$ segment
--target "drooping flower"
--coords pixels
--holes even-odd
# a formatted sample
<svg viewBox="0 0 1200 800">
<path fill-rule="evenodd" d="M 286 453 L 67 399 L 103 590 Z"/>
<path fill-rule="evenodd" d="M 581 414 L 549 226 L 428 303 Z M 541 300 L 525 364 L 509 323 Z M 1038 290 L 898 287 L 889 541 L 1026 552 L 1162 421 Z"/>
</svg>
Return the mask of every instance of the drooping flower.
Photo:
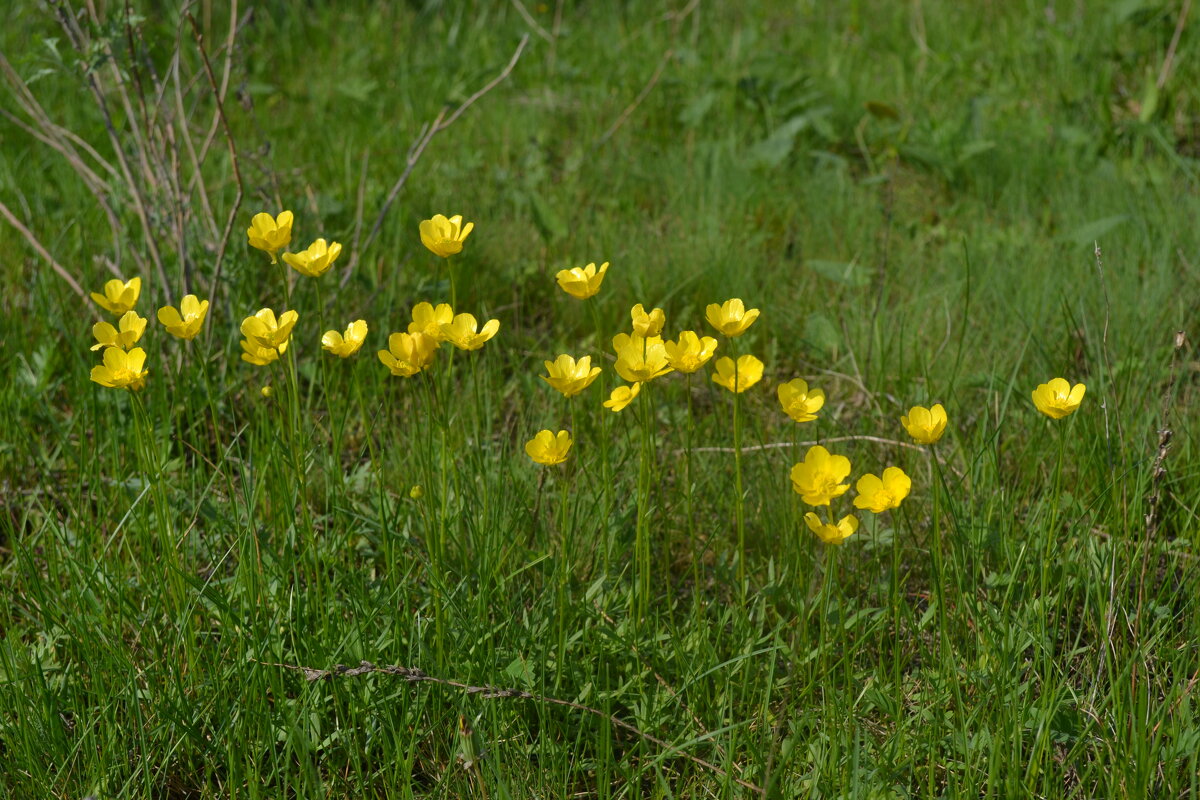
<svg viewBox="0 0 1200 800">
<path fill-rule="evenodd" d="M 601 372 L 601 367 L 591 367 L 591 356 L 584 356 L 577 361 L 572 357 L 566 354 L 561 354 L 553 361 L 543 361 L 548 374 L 540 377 L 566 397 L 571 397 L 577 395 L 590 385 Z"/>
<path fill-rule="evenodd" d="M 851 515 L 844 516 L 836 525 L 823 523 L 815 513 L 809 511 L 805 516 L 805 521 L 808 527 L 826 544 L 840 545 L 846 539 L 855 533 L 860 525 L 857 518 Z"/>
<path fill-rule="evenodd" d="M 276 252 L 288 246 L 291 240 L 293 220 L 293 213 L 289 210 L 284 210 L 276 218 L 265 212 L 254 215 L 251 226 L 247 230 L 248 242 L 250 246 L 263 251 L 270 255 L 272 263 L 276 263 Z"/>
<path fill-rule="evenodd" d="M 662 338 L 658 336 L 645 337 L 621 333 L 614 337 L 613 345 L 617 358 L 614 368 L 622 378 L 631 383 L 647 382 L 671 371 Z"/>
<path fill-rule="evenodd" d="M 114 315 L 120 316 L 133 309 L 140 295 L 141 281 L 139 276 L 124 282 L 118 279 L 113 279 L 106 282 L 103 288 L 103 294 L 95 292 L 90 293 L 91 298 L 100 306 Z"/>
<path fill-rule="evenodd" d="M 919 444 L 931 445 L 937 442 L 942 436 L 947 424 L 947 417 L 944 407 L 940 404 L 936 404 L 929 408 L 915 406 L 911 408 L 908 414 L 901 417 L 901 422 L 910 436 Z"/>
<path fill-rule="evenodd" d="M 582 268 L 577 267 L 561 270 L 555 275 L 558 285 L 568 294 L 578 299 L 587 299 L 596 295 L 599 291 L 606 272 L 609 266 L 609 262 L 605 262 L 597 269 L 595 263 L 590 263 Z"/>
<path fill-rule="evenodd" d="M 368 331 L 368 326 L 365 320 L 361 319 L 351 322 L 343 334 L 333 329 L 324 333 L 321 340 L 323 349 L 342 358 L 347 358 L 357 353 L 364 342 Z"/>
<path fill-rule="evenodd" d="M 706 309 L 706 320 L 719 332 L 729 337 L 741 336 L 760 315 L 760 309 L 752 309 L 746 310 L 741 299 L 733 298 L 722 304 L 710 304 Z"/>
<path fill-rule="evenodd" d="M 798 378 L 778 386 L 777 393 L 780 404 L 784 412 L 793 420 L 798 423 L 809 422 L 817 419 L 817 413 L 823 406 L 825 402 L 825 395 L 822 389 L 809 389 L 807 382 Z"/>
<path fill-rule="evenodd" d="M 548 430 L 542 430 L 525 444 L 525 451 L 534 462 L 548 466 L 561 464 L 565 462 L 573 442 L 569 431 L 561 430 L 556 434 Z"/>
<path fill-rule="evenodd" d="M 763 362 L 753 355 L 745 354 L 738 358 L 736 364 L 732 358 L 726 357 L 717 360 L 712 380 L 719 385 L 733 392 L 740 393 L 754 385 L 760 380 L 763 374 L 764 366 Z"/>
<path fill-rule="evenodd" d="M 648 312 L 644 309 L 643 304 L 638 303 L 631 310 L 632 328 L 635 335 L 647 338 L 659 336 L 665 324 L 665 314 L 661 308 L 654 308 Z"/>
<path fill-rule="evenodd" d="M 1039 385 L 1032 393 L 1033 402 L 1038 411 L 1054 419 L 1062 419 L 1077 410 L 1081 403 L 1087 387 L 1081 383 L 1071 386 L 1068 381 L 1062 378 L 1054 378 L 1047 383 Z"/>
<path fill-rule="evenodd" d="M 119 328 L 105 321 L 96 323 L 93 327 L 93 335 L 98 342 L 91 347 L 92 351 L 107 347 L 118 347 L 126 350 L 139 341 L 146 327 L 147 320 L 139 316 L 136 311 L 131 310 L 125 313 L 120 319 L 118 323 Z"/>
<path fill-rule="evenodd" d="M 411 333 L 392 333 L 388 341 L 388 349 L 377 351 L 378 358 L 395 376 L 412 377 L 433 364 L 438 344 L 435 340 L 420 331 Z"/>
<path fill-rule="evenodd" d="M 669 365 L 677 371 L 688 374 L 696 372 L 710 360 L 718 346 L 718 342 L 715 338 L 707 336 L 701 337 L 693 331 L 684 331 L 680 333 L 677 341 L 664 341 L 663 345 L 666 353 Z"/>
<path fill-rule="evenodd" d="M 458 215 L 448 218 L 438 213 L 432 219 L 421 221 L 419 228 L 422 243 L 431 251 L 440 257 L 447 258 L 462 251 L 463 243 L 474 227 L 474 222 L 462 225 L 462 216 Z"/>
<path fill-rule="evenodd" d="M 495 319 L 490 320 L 479 330 L 477 319 L 472 314 L 463 313 L 454 316 L 452 323 L 441 323 L 440 330 L 442 340 L 450 343 L 455 347 L 462 350 L 472 351 L 482 348 L 485 343 L 495 336 L 499 328 L 499 321 Z"/>
<path fill-rule="evenodd" d="M 195 295 L 190 294 L 183 297 L 178 308 L 168 306 L 160 308 L 157 313 L 157 318 L 170 334 L 180 339 L 191 340 L 199 333 L 203 325 L 209 306 L 209 300 L 199 301 Z"/>
<path fill-rule="evenodd" d="M 277 319 L 273 309 L 264 308 L 243 320 L 240 330 L 249 342 L 260 348 L 277 350 L 283 353 L 292 331 L 298 319 L 298 312 L 291 310 L 284 311 Z"/>
<path fill-rule="evenodd" d="M 853 500 L 855 507 L 867 510 L 877 514 L 898 507 L 903 499 L 908 496 L 911 486 L 911 480 L 898 466 L 885 468 L 881 477 L 871 474 L 867 474 L 861 477 L 856 484 L 857 497 Z"/>
<path fill-rule="evenodd" d="M 412 308 L 412 320 L 407 329 L 409 333 L 421 332 L 436 342 L 441 342 L 443 338 L 442 326 L 453 322 L 454 313 L 450 305 L 445 303 L 440 304 L 435 307 L 430 302 L 420 302 Z"/>
<path fill-rule="evenodd" d="M 239 342 L 243 352 L 241 356 L 242 360 L 257 366 L 265 366 L 279 359 L 280 355 L 286 352 L 289 341 L 284 341 L 278 348 L 262 347 L 253 341 L 244 339 Z"/>
<path fill-rule="evenodd" d="M 849 474 L 852 468 L 849 459 L 844 456 L 830 454 L 822 445 L 815 445 L 808 450 L 803 461 L 794 465 L 791 471 L 791 479 L 794 489 L 805 503 L 815 506 L 828 505 L 833 498 L 841 496 L 849 489 L 849 484 L 841 483 Z"/>
<path fill-rule="evenodd" d="M 317 238 L 306 250 L 295 253 L 284 253 L 282 257 L 284 261 L 298 272 L 304 275 L 316 278 L 321 276 L 329 269 L 339 256 L 342 250 L 342 245 L 337 242 L 329 243 L 323 238 Z"/>
<path fill-rule="evenodd" d="M 618 386 L 614 388 L 610 394 L 610 398 L 603 403 L 604 407 L 608 408 L 614 412 L 619 412 L 626 408 L 639 394 L 642 385 L 639 381 L 627 386 Z"/>
<path fill-rule="evenodd" d="M 92 368 L 90 376 L 92 381 L 107 387 L 136 391 L 143 388 L 148 370 L 144 369 L 146 353 L 141 347 L 126 351 L 118 347 L 110 347 L 104 350 L 103 363 Z"/>
</svg>

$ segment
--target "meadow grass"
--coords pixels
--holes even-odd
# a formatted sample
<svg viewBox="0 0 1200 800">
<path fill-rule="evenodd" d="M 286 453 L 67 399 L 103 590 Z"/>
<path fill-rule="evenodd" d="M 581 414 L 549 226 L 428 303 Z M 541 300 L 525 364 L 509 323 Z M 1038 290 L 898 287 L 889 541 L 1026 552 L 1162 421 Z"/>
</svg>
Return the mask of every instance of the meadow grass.
<svg viewBox="0 0 1200 800">
<path fill-rule="evenodd" d="M 1183 3 L 754 2 L 740 3 L 263 3 L 240 21 L 225 109 L 246 193 L 215 294 L 216 231 L 188 228 L 181 254 L 163 232 L 163 271 L 136 269 L 148 246 L 129 196 L 113 191 L 117 232 L 66 161 L 34 137 L 10 90 L 0 122 L 0 198 L 86 290 L 140 273 L 149 377 L 138 394 L 92 384 L 91 324 L 112 316 L 77 296 L 11 225 L 1 225 L 0 371 L 0 788 L 7 797 L 466 797 L 1194 797 L 1200 784 L 1198 510 L 1196 317 L 1200 306 L 1198 45 Z M 762 381 L 738 396 L 735 449 L 734 396 L 702 372 L 656 378 L 624 412 L 600 406 L 618 382 L 611 343 L 636 302 L 666 310 L 666 337 L 688 329 L 710 336 L 704 307 L 736 296 L 763 313 L 742 337 L 721 340 L 718 356 L 752 353 L 766 364 Z M 53 7 L 19 1 L 0 35 L 0 50 L 54 120 L 116 158 Z M 836 547 L 818 541 L 788 475 L 815 440 L 852 461 L 852 479 L 898 465 L 912 478 L 912 494 Z M 420 301 L 450 302 L 500 323 L 499 333 L 477 353 L 439 351 L 435 368 L 409 379 L 391 376 L 374 356 Z M 245 244 L 252 214 L 294 210 L 293 252 L 319 236 L 347 245 L 331 273 L 307 279 Z M 168 74 L 178 29 L 201 140 L 212 112 L 189 23 L 147 7 L 137 26 L 138 63 Z M 497 75 L 526 33 L 531 38 L 512 74 L 428 145 L 372 243 L 357 252 L 423 125 Z M 239 323 L 262 307 L 300 312 L 287 354 L 264 368 L 239 361 Z M 153 317 L 187 288 L 213 303 L 198 339 L 175 341 Z M 477 228 L 448 262 L 421 246 L 417 225 L 435 213 L 462 214 Z M 558 354 L 589 355 L 604 373 L 578 396 L 566 399 L 538 377 Z M 1083 406 L 1062 421 L 1037 414 L 1029 392 L 1056 375 L 1088 384 Z M 219 223 L 236 201 L 233 165 L 217 130 L 202 173 Z M 817 421 L 797 425 L 781 412 L 774 389 L 797 376 L 827 393 Z M 941 402 L 950 416 L 946 435 L 933 447 L 914 446 L 899 421 L 911 406 Z M 101 5 L 92 35 L 133 79 L 120 4 Z M 562 467 L 536 466 L 522 448 L 540 429 L 570 429 L 575 444 Z M 599 295 L 578 302 L 555 285 L 560 268 L 611 262 Z M 205 1 L 191 7 L 220 75 L 230 7 Z M 371 329 L 362 351 L 345 361 L 320 351 L 320 333 L 363 318 Z M 140 124 L 110 94 L 115 130 L 127 144 Z M 421 670 L 343 674 L 361 661 Z"/>
</svg>

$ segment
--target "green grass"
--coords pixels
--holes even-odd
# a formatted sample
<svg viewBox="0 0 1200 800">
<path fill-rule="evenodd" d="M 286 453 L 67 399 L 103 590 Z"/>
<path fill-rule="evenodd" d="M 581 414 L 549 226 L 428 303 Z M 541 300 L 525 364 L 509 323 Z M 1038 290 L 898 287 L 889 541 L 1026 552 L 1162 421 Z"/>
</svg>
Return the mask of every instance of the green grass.
<svg viewBox="0 0 1200 800">
<path fill-rule="evenodd" d="M 555 46 L 535 34 L 511 76 L 431 142 L 369 250 L 350 253 L 359 216 L 368 231 L 423 124 L 495 76 L 529 28 L 512 3 L 261 3 L 238 36 L 227 110 L 246 192 L 204 335 L 188 346 L 167 337 L 152 312 L 190 289 L 209 297 L 217 238 L 192 216 L 182 263 L 169 229 L 158 231 L 166 280 L 135 265 L 148 251 L 129 193 L 112 192 L 118 234 L 67 162 L 6 117 L 0 120 L 0 199 L 89 291 L 112 274 L 143 274 L 149 360 L 145 437 L 131 395 L 89 382 L 91 323 L 108 315 L 78 298 L 10 225 L 0 225 L 0 425 L 0 795 L 22 797 L 753 797 L 734 776 L 775 796 L 1176 797 L 1200 791 L 1200 654 L 1198 383 L 1200 44 L 1189 18 L 1163 73 L 1183 3 L 752 2 L 671 7 L 633 2 L 563 4 Z M 591 354 L 614 387 L 610 342 L 636 301 L 666 309 L 668 333 L 705 329 L 704 306 L 732 296 L 762 309 L 762 318 L 732 348 L 764 359 L 765 379 L 741 397 L 747 561 L 739 566 L 732 453 L 730 393 L 695 375 L 690 527 L 685 462 L 689 384 L 672 374 L 646 388 L 653 451 L 647 507 L 652 593 L 637 595 L 640 404 L 614 416 L 601 408 L 601 381 L 569 403 L 539 379 L 544 358 Z M 243 241 L 252 213 L 293 208 L 299 248 L 318 236 L 345 243 L 353 274 L 321 278 L 328 325 L 319 325 L 314 281 L 294 280 L 297 435 L 290 435 L 286 372 L 239 361 L 237 324 L 260 307 L 284 308 L 281 273 Z M 449 300 L 446 266 L 419 244 L 417 224 L 434 213 L 461 213 L 478 224 L 456 264 L 458 309 L 502 321 L 497 338 L 426 380 L 390 377 L 374 356 L 419 300 Z M 898 464 L 913 477 L 913 494 L 834 550 L 815 540 L 787 477 L 801 439 L 874 436 L 830 445 L 862 474 Z M 53 12 L 22 2 L 0 33 L 0 49 L 54 120 L 115 157 Z M 279 664 L 326 669 L 363 660 L 420 669 L 438 679 L 514 689 L 595 709 L 484 694 L 380 673 L 313 681 Z M 1080 411 L 1054 424 L 1032 409 L 1031 388 L 1059 374 L 1089 386 Z M 778 409 L 774 386 L 796 376 L 828 393 L 819 421 L 796 428 Z M 951 422 L 935 453 L 905 446 L 900 414 L 940 400 Z M 203 171 L 215 219 L 222 225 L 236 196 L 229 156 L 219 131 Z M 555 271 L 611 261 L 595 315 L 556 288 Z M 540 429 L 574 428 L 576 443 L 565 469 L 535 467 L 522 445 Z M 320 331 L 363 317 L 372 333 L 356 359 L 336 362 L 318 349 Z M 143 22 L 140 64 L 168 75 L 178 19 Z M 201 140 L 213 112 L 189 27 L 180 51 Z M 229 7 L 201 2 L 194 9 L 220 79 Z M 125 31 L 116 16 L 99 29 L 132 79 Z M 138 125 L 108 96 L 124 147 Z M 556 5 L 525 4 L 549 35 Z M 609 136 L 661 63 L 661 78 Z M 1157 475 L 1162 427 L 1175 434 Z M 0 107 L 26 121 L 10 91 Z M 610 723 L 623 720 L 672 748 Z"/>
</svg>

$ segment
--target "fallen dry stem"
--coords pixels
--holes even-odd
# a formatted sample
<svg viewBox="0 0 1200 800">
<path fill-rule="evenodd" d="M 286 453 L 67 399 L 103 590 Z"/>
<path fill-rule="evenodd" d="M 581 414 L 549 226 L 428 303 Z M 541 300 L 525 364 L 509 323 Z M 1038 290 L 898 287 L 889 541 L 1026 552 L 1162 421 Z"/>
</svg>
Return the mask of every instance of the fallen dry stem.
<svg viewBox="0 0 1200 800">
<path fill-rule="evenodd" d="M 658 738 L 615 716 L 598 709 L 570 701 L 538 695 L 521 690 L 486 686 L 475 686 L 452 680 L 431 676 L 418 669 L 396 665 L 388 666 L 379 666 L 367 661 L 361 661 L 357 668 L 339 664 L 328 670 L 278 663 L 256 662 L 261 664 L 301 672 L 309 682 L 340 677 L 356 677 L 376 673 L 398 677 L 410 683 L 430 683 L 454 689 L 485 699 L 525 699 L 549 705 L 556 705 L 593 715 L 606 720 L 611 724 L 661 748 L 670 755 L 678 756 L 760 795 L 766 794 L 762 787 L 732 775 L 713 763 L 687 753 L 677 746 Z"/>
</svg>

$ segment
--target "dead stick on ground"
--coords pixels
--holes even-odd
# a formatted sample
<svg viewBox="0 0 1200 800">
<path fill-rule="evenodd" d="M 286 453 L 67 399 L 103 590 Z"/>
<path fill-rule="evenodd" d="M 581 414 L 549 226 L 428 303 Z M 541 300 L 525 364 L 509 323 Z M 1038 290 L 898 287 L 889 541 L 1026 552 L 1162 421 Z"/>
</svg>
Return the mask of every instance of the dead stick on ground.
<svg viewBox="0 0 1200 800">
<path fill-rule="evenodd" d="M 524 34 L 509 61 L 498 75 L 464 101 L 454 112 L 447 116 L 445 108 L 441 110 L 433 122 L 424 126 L 408 152 L 405 169 L 390 190 L 380 211 L 365 241 L 360 248 L 356 240 L 353 245 L 350 265 L 343 275 L 342 286 L 347 283 L 362 251 L 368 249 L 377 237 L 389 210 L 424 151 L 435 136 L 449 127 L 472 105 L 506 79 L 516 66 L 529 40 L 529 34 Z"/>
<path fill-rule="evenodd" d="M 673 50 L 668 49 L 663 55 L 656 69 L 641 91 L 630 105 L 626 107 L 622 113 L 596 142 L 594 149 L 600 148 L 614 135 L 646 98 L 659 81 L 666 67 L 673 55 Z"/>
<path fill-rule="evenodd" d="M 597 716 L 612 724 L 662 748 L 669 754 L 676 755 L 758 794 L 765 794 L 764 789 L 755 784 L 732 775 L 716 765 L 685 752 L 675 745 L 658 738 L 615 716 L 598 709 L 569 701 L 533 694 L 522 690 L 501 688 L 490 686 L 476 686 L 428 675 L 419 669 L 400 666 L 377 666 L 367 661 L 361 661 L 358 667 L 338 665 L 328 670 L 279 663 L 257 662 L 265 666 L 272 666 L 302 672 L 309 682 L 337 677 L 356 677 L 373 673 L 378 673 L 399 677 L 410 683 L 431 683 L 462 691 L 469 695 L 477 695 L 484 699 L 525 699 L 551 705 L 556 705 Z"/>
<path fill-rule="evenodd" d="M 64 279 L 76 294 L 86 300 L 88 295 L 80 285 L 49 253 L 32 233 L 9 209 L 4 203 L 0 201 L 0 213 L 27 241 L 30 245 L 51 267 L 60 277 Z"/>
</svg>

